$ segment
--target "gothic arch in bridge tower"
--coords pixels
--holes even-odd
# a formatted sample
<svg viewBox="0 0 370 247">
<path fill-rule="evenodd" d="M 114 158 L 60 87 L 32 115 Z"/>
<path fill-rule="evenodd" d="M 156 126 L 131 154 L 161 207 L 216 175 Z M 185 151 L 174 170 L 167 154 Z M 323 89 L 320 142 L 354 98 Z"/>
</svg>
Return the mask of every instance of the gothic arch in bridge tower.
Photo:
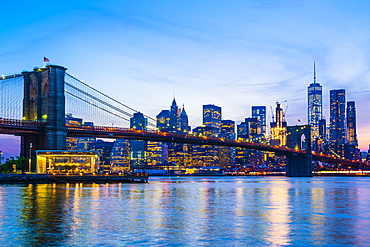
<svg viewBox="0 0 370 247">
<path fill-rule="evenodd" d="M 311 141 L 311 133 L 309 125 L 303 125 L 299 126 L 287 126 L 287 146 L 293 149 L 306 151 L 303 153 L 294 153 L 287 155 L 286 160 L 287 160 L 286 169 L 286 175 L 291 177 L 295 176 L 299 177 L 303 177 L 312 176 L 312 164 Z"/>
</svg>

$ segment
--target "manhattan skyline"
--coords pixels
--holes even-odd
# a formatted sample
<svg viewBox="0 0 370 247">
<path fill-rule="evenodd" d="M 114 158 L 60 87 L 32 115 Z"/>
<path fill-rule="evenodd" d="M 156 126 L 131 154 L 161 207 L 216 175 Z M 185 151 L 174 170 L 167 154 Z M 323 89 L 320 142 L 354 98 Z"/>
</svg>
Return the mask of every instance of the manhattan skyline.
<svg viewBox="0 0 370 247">
<path fill-rule="evenodd" d="M 276 101 L 282 102 L 283 109 L 287 109 L 286 118 L 288 125 L 307 124 L 307 88 L 313 81 L 313 62 L 316 61 L 316 78 L 323 88 L 323 116 L 329 121 L 329 91 L 333 89 L 346 89 L 346 101 L 355 101 L 357 110 L 357 126 L 359 145 L 362 151 L 366 150 L 370 141 L 368 114 L 370 83 L 370 48 L 369 43 L 370 33 L 368 29 L 370 4 L 366 1 L 301 1 L 272 1 L 204 1 L 200 3 L 195 1 L 179 2 L 159 1 L 121 2 L 117 1 L 93 2 L 81 1 L 77 2 L 65 1 L 63 5 L 52 3 L 35 5 L 26 1 L 22 4 L 9 2 L 2 5 L 5 10 L 1 17 L 2 37 L 0 41 L 1 61 L 1 74 L 8 75 L 41 66 L 45 55 L 51 63 L 68 67 L 67 72 L 124 103 L 152 117 L 168 107 L 174 96 L 179 105 L 184 105 L 192 128 L 202 124 L 202 105 L 213 104 L 222 107 L 222 119 L 232 119 L 237 124 L 252 116 L 251 107 L 261 105 L 267 106 L 267 123 L 271 122 L 271 105 L 273 109 Z M 8 136 L 0 136 L 2 147 L 8 142 Z"/>
</svg>

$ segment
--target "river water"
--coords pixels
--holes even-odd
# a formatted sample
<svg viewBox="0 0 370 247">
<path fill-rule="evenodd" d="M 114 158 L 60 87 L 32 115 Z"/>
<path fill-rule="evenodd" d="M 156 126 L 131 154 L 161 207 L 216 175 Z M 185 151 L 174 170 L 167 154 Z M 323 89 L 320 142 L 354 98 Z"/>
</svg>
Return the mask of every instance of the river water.
<svg viewBox="0 0 370 247">
<path fill-rule="evenodd" d="M 370 246 L 370 178 L 358 177 L 324 177 L 302 178 L 272 177 L 151 177 L 148 184 L 50 184 L 28 185 L 0 185 L 0 246 L 190 246 L 342 246 Z"/>
</svg>

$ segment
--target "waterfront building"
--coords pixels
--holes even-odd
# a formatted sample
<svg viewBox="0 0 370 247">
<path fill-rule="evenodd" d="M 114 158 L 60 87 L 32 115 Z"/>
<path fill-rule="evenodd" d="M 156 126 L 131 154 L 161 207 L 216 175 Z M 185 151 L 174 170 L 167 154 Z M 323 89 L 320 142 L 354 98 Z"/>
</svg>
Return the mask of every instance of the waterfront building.
<svg viewBox="0 0 370 247">
<path fill-rule="evenodd" d="M 132 167 L 139 166 L 145 164 L 146 158 L 145 152 L 146 150 L 146 141 L 138 140 L 131 140 L 129 141 L 130 151 L 130 166 Z M 147 128 L 147 120 L 141 112 L 137 112 L 132 115 L 134 116 L 130 118 L 130 127 L 131 129 L 140 130 L 146 130 Z"/>
<path fill-rule="evenodd" d="M 72 174 L 89 173 L 93 173 L 98 172 L 99 164 L 99 153 L 95 151 L 86 151 L 64 150 L 36 150 L 36 172 L 39 173 Z"/>
<path fill-rule="evenodd" d="M 266 106 L 252 106 L 252 118 L 257 118 L 258 121 L 259 119 L 260 125 L 260 131 L 264 138 L 267 134 L 266 116 Z"/>
<path fill-rule="evenodd" d="M 311 137 L 312 149 L 316 151 L 318 150 L 319 129 L 320 125 L 320 121 L 322 118 L 322 87 L 320 83 L 316 82 L 316 77 L 315 62 L 314 65 L 314 79 L 313 83 L 310 84 L 308 88 L 308 124 L 310 125 L 311 129 Z"/>
<path fill-rule="evenodd" d="M 235 165 L 235 158 L 236 154 L 235 149 L 234 147 L 229 147 L 221 146 L 223 147 L 219 147 L 219 166 L 223 167 L 223 168 L 236 166 Z M 236 137 L 235 132 L 235 121 L 231 120 L 222 120 L 221 130 L 220 134 L 220 138 L 223 138 L 231 140 L 235 140 Z"/>
<path fill-rule="evenodd" d="M 278 102 L 276 102 L 275 117 L 275 121 L 274 121 L 270 123 L 270 141 L 271 145 L 279 145 L 284 146 L 286 145 L 287 125 L 286 120 L 285 122 L 285 117 L 282 107 L 281 109 L 281 104 Z"/>
<path fill-rule="evenodd" d="M 101 171 L 110 171 L 111 169 L 111 162 L 110 164 L 111 159 L 111 155 L 114 143 L 112 142 L 107 142 L 99 139 L 95 142 L 90 144 L 89 145 L 88 149 L 91 151 L 95 151 L 99 152 L 100 156 L 100 166 L 99 166 Z"/>
<path fill-rule="evenodd" d="M 168 147 L 166 143 L 148 141 L 146 144 L 146 161 L 145 163 L 149 166 L 153 166 L 160 165 L 166 163 L 168 163 Z"/>
<path fill-rule="evenodd" d="M 112 149 L 111 158 L 110 163 L 111 161 L 111 167 L 113 171 L 126 171 L 130 170 L 130 141 L 121 139 L 117 139 L 114 143 Z"/>
<path fill-rule="evenodd" d="M 203 105 L 203 125 L 211 128 L 213 137 L 218 137 L 221 131 L 221 127 L 222 123 L 221 119 L 221 107 L 211 104 L 207 104 L 209 105 Z"/>
</svg>

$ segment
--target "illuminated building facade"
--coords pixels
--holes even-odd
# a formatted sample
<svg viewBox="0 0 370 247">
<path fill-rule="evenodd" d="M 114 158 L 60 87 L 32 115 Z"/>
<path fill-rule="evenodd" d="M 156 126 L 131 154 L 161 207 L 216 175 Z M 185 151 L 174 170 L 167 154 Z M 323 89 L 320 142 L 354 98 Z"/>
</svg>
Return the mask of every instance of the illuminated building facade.
<svg viewBox="0 0 370 247">
<path fill-rule="evenodd" d="M 147 161 L 148 164 L 157 164 L 160 162 L 163 164 L 170 163 L 179 165 L 188 163 L 189 157 L 189 145 L 185 144 L 173 143 L 165 143 L 151 142 L 150 147 L 151 148 L 147 147 L 148 156 Z M 175 98 L 174 98 L 170 107 L 170 110 L 162 110 L 157 116 L 157 130 L 164 132 L 183 133 L 187 133 L 191 130 L 188 124 L 188 117 L 184 107 L 180 110 L 177 105 Z M 161 161 L 159 161 L 159 157 L 161 157 Z"/>
<path fill-rule="evenodd" d="M 188 121 L 188 117 L 186 112 L 184 106 L 183 107 L 180 114 L 179 119 L 179 129 L 181 133 L 186 133 L 190 132 L 191 129 L 190 128 Z"/>
<path fill-rule="evenodd" d="M 310 125 L 311 129 L 311 137 L 312 149 L 317 151 L 318 147 L 319 131 L 320 120 L 322 119 L 322 87 L 319 82 L 318 84 L 316 81 L 316 77 L 315 62 L 314 65 L 314 82 L 309 85 L 308 90 L 308 124 Z"/>
<path fill-rule="evenodd" d="M 69 150 L 77 150 L 78 148 L 78 144 L 79 138 L 77 137 L 67 137 L 66 140 L 66 149 Z M 66 124 L 72 125 L 76 125 L 81 126 L 82 124 L 82 119 L 80 118 L 76 118 L 71 115 L 73 114 L 67 114 L 65 120 L 66 118 Z"/>
<path fill-rule="evenodd" d="M 237 133 L 238 139 L 240 139 L 246 141 L 254 141 L 258 142 L 264 136 L 261 132 L 262 126 L 261 128 L 261 123 L 259 119 L 255 117 L 251 117 L 253 118 L 245 118 L 245 121 L 240 123 L 237 127 Z"/>
<path fill-rule="evenodd" d="M 355 102 L 353 101 L 348 101 L 347 104 L 346 117 L 347 115 L 347 133 L 348 143 L 352 145 L 358 145 L 357 135 L 356 124 L 356 111 Z"/>
<path fill-rule="evenodd" d="M 111 155 L 114 143 L 112 142 L 106 142 L 102 140 L 97 140 L 96 142 L 89 144 L 89 150 L 91 151 L 95 151 L 99 152 L 100 156 L 100 166 L 99 166 L 101 171 L 110 171 L 111 169 Z"/>
<path fill-rule="evenodd" d="M 147 118 L 144 117 L 143 113 L 139 112 L 135 112 L 137 113 L 134 113 L 132 118 L 130 118 L 130 128 L 131 128 L 138 130 L 146 130 L 147 128 L 148 123 Z"/>
<path fill-rule="evenodd" d="M 92 151 L 67 151 L 43 150 L 41 151 L 36 151 L 37 162 L 36 167 L 36 172 L 39 173 L 67 174 L 94 173 L 97 172 L 99 167 L 99 153 Z"/>
<path fill-rule="evenodd" d="M 265 140 L 264 136 L 261 132 L 261 121 L 256 117 L 249 118 L 245 118 L 245 121 L 240 123 L 237 127 L 237 136 L 238 140 L 244 141 L 259 142 Z M 243 166 L 249 164 L 260 164 L 263 157 L 262 151 L 254 150 L 240 148 L 236 148 L 236 164 Z M 260 108 L 258 111 L 255 109 L 255 116 L 259 111 L 259 113 L 263 112 Z M 260 107 L 263 109 L 265 110 L 265 107 Z"/>
<path fill-rule="evenodd" d="M 192 164 L 191 145 L 187 144 L 175 143 L 169 143 L 168 146 L 168 163 L 175 164 L 179 166 L 189 166 Z M 178 109 L 175 101 L 173 101 L 171 108 L 171 112 L 176 113 L 176 121 L 173 121 L 174 125 L 176 122 L 177 126 L 177 127 L 175 132 L 180 133 L 186 133 L 190 132 L 190 127 L 188 124 L 188 117 L 185 110 L 184 106 L 183 106 L 181 111 L 179 110 Z"/>
<path fill-rule="evenodd" d="M 193 166 L 198 167 L 211 166 L 218 165 L 219 161 L 218 152 L 218 147 L 214 146 L 206 145 L 192 145 L 193 162 Z M 193 130 L 193 135 L 203 137 L 205 138 L 210 137 L 213 135 L 213 128 L 210 126 L 199 126 L 194 129 Z"/>
<path fill-rule="evenodd" d="M 211 128 L 213 137 L 218 137 L 221 131 L 221 127 L 222 123 L 221 118 L 221 107 L 213 105 L 214 104 L 209 104 L 207 105 L 203 105 L 203 125 Z"/>
<path fill-rule="evenodd" d="M 171 122 L 171 115 L 169 110 L 163 110 L 156 116 L 157 122 L 157 129 L 163 132 L 170 132 L 171 128 L 170 126 Z"/>
<path fill-rule="evenodd" d="M 88 145 L 92 143 L 96 142 L 96 138 L 88 137 L 67 137 L 66 140 L 66 144 L 67 150 L 88 150 Z M 85 122 L 80 118 L 73 117 L 72 114 L 67 114 L 65 118 L 66 120 L 66 124 L 73 125 L 93 126 L 93 122 Z"/>
<path fill-rule="evenodd" d="M 146 159 L 145 153 L 146 147 L 146 143 L 145 141 L 137 140 L 131 140 L 129 141 L 130 151 L 130 166 L 132 167 L 145 164 Z M 135 112 L 137 113 L 134 113 L 132 118 L 130 118 L 130 127 L 131 129 L 140 130 L 146 130 L 147 128 L 147 118 L 145 118 L 143 114 L 139 112 Z"/>
<path fill-rule="evenodd" d="M 266 117 L 266 106 L 252 106 L 252 118 L 256 118 L 259 121 L 260 125 L 260 133 L 264 136 L 262 137 L 266 137 L 267 132 Z"/>
<path fill-rule="evenodd" d="M 356 125 L 356 111 L 355 102 L 353 101 L 348 101 L 347 104 L 346 114 L 347 128 L 347 142 L 345 150 L 345 157 L 348 159 L 355 160 L 359 160 L 361 159 L 360 155 L 361 155 L 360 151 L 358 148 L 357 132 Z"/>
<path fill-rule="evenodd" d="M 164 143 L 148 141 L 147 143 L 146 141 L 146 164 L 151 166 L 163 164 L 168 162 L 168 147 L 166 143 Z"/>
<path fill-rule="evenodd" d="M 275 119 L 275 121 L 270 123 L 270 139 L 271 145 L 277 145 L 284 146 L 286 145 L 287 125 L 283 111 L 279 102 L 276 102 Z"/>
<path fill-rule="evenodd" d="M 344 144 L 346 142 L 345 115 L 345 103 L 346 105 L 345 96 L 345 91 L 344 89 L 340 89 L 338 90 L 330 90 L 330 119 L 329 136 L 329 140 L 336 143 L 340 144 Z"/>
<path fill-rule="evenodd" d="M 126 171 L 130 170 L 130 142 L 127 140 L 117 139 L 114 143 L 112 148 L 111 159 L 111 166 L 113 171 Z"/>
<path fill-rule="evenodd" d="M 235 148 L 233 147 L 224 147 L 220 146 L 219 149 L 219 166 L 226 168 L 227 167 L 231 167 L 235 165 L 235 155 L 236 157 Z M 231 120 L 222 120 L 221 130 L 220 134 L 220 138 L 230 139 L 231 140 L 235 140 L 236 136 L 235 131 L 235 121 Z"/>
<path fill-rule="evenodd" d="M 331 148 L 335 153 L 341 157 L 344 157 L 345 149 L 344 144 L 346 144 L 347 135 L 346 134 L 345 107 L 346 109 L 345 90 L 343 89 L 336 90 L 330 90 L 330 118 L 329 135 L 329 139 Z"/>
</svg>

